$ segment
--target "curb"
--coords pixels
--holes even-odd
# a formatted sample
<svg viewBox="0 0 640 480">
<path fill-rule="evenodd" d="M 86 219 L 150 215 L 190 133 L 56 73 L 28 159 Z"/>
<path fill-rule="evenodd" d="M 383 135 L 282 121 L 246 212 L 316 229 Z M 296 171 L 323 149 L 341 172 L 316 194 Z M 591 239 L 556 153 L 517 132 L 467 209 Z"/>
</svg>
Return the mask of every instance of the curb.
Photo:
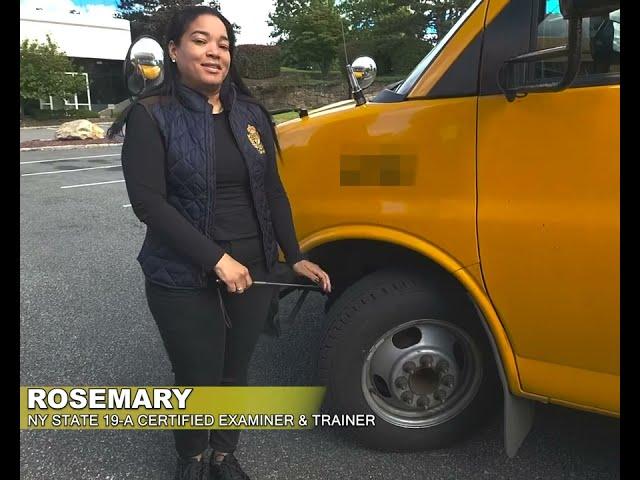
<svg viewBox="0 0 640 480">
<path fill-rule="evenodd" d="M 75 145 L 51 146 L 33 147 L 29 147 L 21 148 L 20 152 L 34 151 L 51 150 L 59 150 L 72 149 L 85 148 L 104 147 L 121 146 L 123 143 L 107 143 L 103 144 L 97 144 Z"/>
</svg>

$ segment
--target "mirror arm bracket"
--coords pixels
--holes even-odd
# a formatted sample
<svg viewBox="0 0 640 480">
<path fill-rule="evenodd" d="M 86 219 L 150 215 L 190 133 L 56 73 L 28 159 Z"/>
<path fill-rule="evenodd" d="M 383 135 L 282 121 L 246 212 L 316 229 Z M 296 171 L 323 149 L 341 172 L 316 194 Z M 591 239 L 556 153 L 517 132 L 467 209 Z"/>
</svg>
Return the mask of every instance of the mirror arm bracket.
<svg viewBox="0 0 640 480">
<path fill-rule="evenodd" d="M 347 64 L 347 74 L 349 81 L 352 95 L 356 102 L 356 106 L 362 105 L 366 103 L 366 99 L 363 91 L 358 82 L 352 69 L 351 65 Z"/>
</svg>

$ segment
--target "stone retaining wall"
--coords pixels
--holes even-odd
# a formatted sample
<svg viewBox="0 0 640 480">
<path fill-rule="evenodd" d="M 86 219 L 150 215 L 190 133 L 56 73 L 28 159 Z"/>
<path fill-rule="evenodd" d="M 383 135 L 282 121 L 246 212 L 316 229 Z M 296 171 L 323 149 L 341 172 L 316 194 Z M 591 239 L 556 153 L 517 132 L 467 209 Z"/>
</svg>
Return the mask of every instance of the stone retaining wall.
<svg viewBox="0 0 640 480">
<path fill-rule="evenodd" d="M 304 86 L 304 87 L 286 85 L 280 86 L 271 84 L 267 86 L 257 85 L 249 85 L 250 91 L 265 105 L 267 109 L 272 110 L 288 108 L 305 108 L 310 109 L 319 107 L 350 98 L 348 86 L 344 82 L 337 81 L 333 82 L 329 82 L 319 85 Z M 374 96 L 384 88 L 385 83 L 379 83 L 375 82 L 369 88 L 365 90 L 365 95 L 369 98 Z"/>
</svg>

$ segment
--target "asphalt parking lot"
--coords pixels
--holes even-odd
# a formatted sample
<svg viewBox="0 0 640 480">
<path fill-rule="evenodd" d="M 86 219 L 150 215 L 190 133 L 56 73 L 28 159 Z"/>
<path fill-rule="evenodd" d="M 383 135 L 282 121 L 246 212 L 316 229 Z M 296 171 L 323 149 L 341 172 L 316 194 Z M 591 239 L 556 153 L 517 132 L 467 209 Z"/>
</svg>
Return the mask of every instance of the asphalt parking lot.
<svg viewBox="0 0 640 480">
<path fill-rule="evenodd" d="M 146 231 L 130 208 L 120 165 L 120 146 L 20 153 L 20 373 L 22 385 L 172 385 L 171 369 L 159 335 L 147 307 L 143 289 L 143 276 L 135 259 Z M 535 426 L 515 459 L 505 457 L 502 441 L 502 423 L 498 417 L 457 446 L 444 450 L 404 454 L 373 452 L 341 437 L 337 429 L 319 428 L 308 431 L 247 431 L 242 434 L 237 456 L 252 479 L 457 479 L 620 479 L 620 425 L 618 420 L 548 405 L 538 406 Z M 142 479 L 171 480 L 175 461 L 172 437 L 169 431 L 102 431 L 22 431 L 20 435 L 20 478 L 26 480 Z M 315 357 L 323 316 L 321 295 L 312 293 L 293 327 L 285 330 L 280 338 L 261 337 L 253 358 L 249 378 L 253 385 L 307 385 L 313 382 Z M 284 316 L 291 309 L 294 299 L 289 297 L 280 305 Z"/>
</svg>

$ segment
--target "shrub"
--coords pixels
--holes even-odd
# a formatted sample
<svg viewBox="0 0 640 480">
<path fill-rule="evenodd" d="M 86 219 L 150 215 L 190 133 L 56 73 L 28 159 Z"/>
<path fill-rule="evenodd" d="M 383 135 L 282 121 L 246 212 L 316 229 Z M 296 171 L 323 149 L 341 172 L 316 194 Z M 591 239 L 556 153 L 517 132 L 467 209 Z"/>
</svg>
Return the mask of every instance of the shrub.
<svg viewBox="0 0 640 480">
<path fill-rule="evenodd" d="M 84 119 L 99 118 L 99 114 L 100 113 L 88 110 L 78 110 L 73 109 L 69 110 L 32 110 L 29 115 L 36 120 L 67 120 Z"/>
<path fill-rule="evenodd" d="M 241 77 L 252 79 L 262 79 L 276 77 L 280 74 L 281 58 L 279 46 L 246 44 L 248 45 L 238 45 L 234 59 L 236 66 Z"/>
</svg>

